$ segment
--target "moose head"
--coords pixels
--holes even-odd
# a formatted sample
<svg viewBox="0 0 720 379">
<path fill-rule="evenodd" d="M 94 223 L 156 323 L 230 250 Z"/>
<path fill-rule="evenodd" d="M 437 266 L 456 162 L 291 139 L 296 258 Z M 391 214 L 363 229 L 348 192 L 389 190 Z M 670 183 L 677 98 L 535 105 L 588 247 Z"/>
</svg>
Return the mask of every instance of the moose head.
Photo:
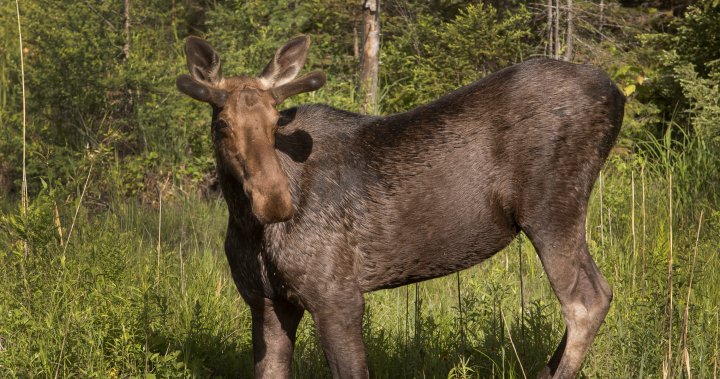
<svg viewBox="0 0 720 379">
<path fill-rule="evenodd" d="M 280 114 L 276 109 L 287 97 L 321 88 L 325 82 L 325 75 L 318 70 L 296 79 L 305 62 L 310 44 L 310 38 L 301 35 L 291 39 L 277 51 L 274 57 L 257 77 L 236 76 L 223 78 L 219 54 L 205 41 L 196 37 L 189 37 L 184 45 L 189 73 L 178 77 L 176 83 L 179 90 L 194 99 L 208 103 L 213 107 L 212 129 L 213 143 L 218 161 L 242 184 L 244 192 L 252 205 L 252 212 L 261 223 L 281 222 L 292 218 L 294 209 L 291 199 L 288 179 L 281 166 L 275 151 L 275 134 Z"/>
</svg>

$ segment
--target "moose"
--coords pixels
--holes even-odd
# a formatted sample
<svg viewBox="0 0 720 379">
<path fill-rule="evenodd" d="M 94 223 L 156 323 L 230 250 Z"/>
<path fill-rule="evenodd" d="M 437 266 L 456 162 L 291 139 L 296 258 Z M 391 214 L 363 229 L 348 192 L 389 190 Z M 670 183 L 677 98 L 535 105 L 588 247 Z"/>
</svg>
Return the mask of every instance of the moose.
<svg viewBox="0 0 720 379">
<path fill-rule="evenodd" d="M 333 378 L 364 378 L 369 376 L 361 329 L 365 293 L 443 276 L 481 263 L 508 245 L 522 230 L 534 246 L 561 307 L 566 326 L 564 337 L 539 377 L 575 378 L 612 301 L 612 290 L 589 254 L 584 230 L 592 187 L 620 131 L 626 98 L 606 74 L 590 66 L 537 58 L 503 69 L 425 105 L 401 113 L 384 116 L 361 115 L 318 104 L 298 106 L 280 111 L 276 108 L 289 96 L 320 89 L 326 77 L 320 70 L 298 77 L 307 57 L 311 39 L 301 34 L 280 48 L 258 77 L 223 77 L 219 54 L 202 38 L 189 37 L 184 45 L 189 74 L 179 76 L 175 84 L 182 93 L 212 106 L 211 134 L 219 183 L 230 214 L 224 248 L 237 289 L 251 310 L 255 377 L 276 378 L 289 377 L 297 327 L 306 310 L 311 314 Z"/>
</svg>

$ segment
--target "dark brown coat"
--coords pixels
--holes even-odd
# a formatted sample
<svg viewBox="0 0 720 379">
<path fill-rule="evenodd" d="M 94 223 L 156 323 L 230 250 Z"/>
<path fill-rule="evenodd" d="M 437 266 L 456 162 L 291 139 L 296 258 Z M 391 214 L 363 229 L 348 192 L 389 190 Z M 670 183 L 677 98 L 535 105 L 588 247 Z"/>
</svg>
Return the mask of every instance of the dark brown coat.
<svg viewBox="0 0 720 379">
<path fill-rule="evenodd" d="M 225 248 L 237 287 L 252 309 L 256 376 L 273 377 L 288 376 L 296 327 L 305 309 L 312 314 L 334 377 L 364 377 L 368 376 L 361 331 L 364 293 L 446 275 L 478 264 L 508 245 L 522 229 L 535 246 L 562 307 L 568 328 L 562 342 L 541 376 L 572 377 L 579 371 L 583 358 L 609 308 L 612 292 L 588 253 L 585 238 L 585 219 L 592 186 L 619 132 L 623 117 L 624 97 L 606 75 L 591 67 L 546 59 L 535 59 L 503 70 L 408 112 L 382 117 L 363 116 L 321 105 L 300 106 L 277 113 L 274 107 L 288 95 L 320 88 L 325 78 L 318 72 L 293 80 L 305 59 L 310 40 L 299 36 L 283 46 L 259 78 L 222 78 L 216 53 L 202 40 L 191 38 L 186 47 L 191 75 L 178 78 L 178 87 L 190 96 L 213 104 L 213 134 L 219 178 L 230 214 Z"/>
</svg>

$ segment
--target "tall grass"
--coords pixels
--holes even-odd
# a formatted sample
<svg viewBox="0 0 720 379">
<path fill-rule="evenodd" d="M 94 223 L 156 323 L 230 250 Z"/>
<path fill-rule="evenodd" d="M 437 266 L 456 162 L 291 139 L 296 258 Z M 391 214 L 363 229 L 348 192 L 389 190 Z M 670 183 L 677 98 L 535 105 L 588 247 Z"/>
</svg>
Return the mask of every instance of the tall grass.
<svg viewBox="0 0 720 379">
<path fill-rule="evenodd" d="M 49 186 L 30 200 L 25 216 L 7 199 L 0 208 L 0 335 L 0 377 L 248 377 L 252 369 L 250 315 L 232 282 L 222 248 L 227 215 L 224 202 L 169 192 L 154 206 L 116 197 L 104 206 L 80 200 L 82 192 Z M 613 155 L 603 172 L 602 189 L 598 183 L 591 200 L 587 225 L 590 251 L 616 293 L 611 309 L 586 359 L 582 374 L 588 377 L 713 377 L 717 374 L 720 271 L 717 242 L 720 237 L 720 214 L 716 204 L 690 204 L 686 197 L 700 194 L 688 180 L 695 166 L 686 162 L 701 150 L 670 157 L 670 143 L 659 139 L 653 147 L 658 156 Z M 535 376 L 545 364 L 562 336 L 564 325 L 558 305 L 530 241 L 520 237 L 494 258 L 462 273 L 418 284 L 368 294 L 363 330 L 372 377 L 478 377 L 518 378 Z M 310 317 L 305 317 L 299 329 L 293 373 L 300 378 L 328 377 L 329 373 Z M 65 234 L 63 243 L 56 224 L 56 205 Z M 28 259 L 23 259 L 23 244 L 29 247 Z M 91 175 L 87 190 L 95 190 Z"/>
</svg>

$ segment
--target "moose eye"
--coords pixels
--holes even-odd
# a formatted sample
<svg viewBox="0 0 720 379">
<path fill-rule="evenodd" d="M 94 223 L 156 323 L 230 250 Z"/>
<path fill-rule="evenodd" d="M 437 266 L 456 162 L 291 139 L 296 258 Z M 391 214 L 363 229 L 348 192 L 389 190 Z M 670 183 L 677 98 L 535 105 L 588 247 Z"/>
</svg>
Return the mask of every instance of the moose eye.
<svg viewBox="0 0 720 379">
<path fill-rule="evenodd" d="M 227 127 L 228 125 L 225 121 L 221 119 L 216 119 L 218 120 L 213 121 L 212 126 L 215 129 L 222 129 Z"/>
</svg>

